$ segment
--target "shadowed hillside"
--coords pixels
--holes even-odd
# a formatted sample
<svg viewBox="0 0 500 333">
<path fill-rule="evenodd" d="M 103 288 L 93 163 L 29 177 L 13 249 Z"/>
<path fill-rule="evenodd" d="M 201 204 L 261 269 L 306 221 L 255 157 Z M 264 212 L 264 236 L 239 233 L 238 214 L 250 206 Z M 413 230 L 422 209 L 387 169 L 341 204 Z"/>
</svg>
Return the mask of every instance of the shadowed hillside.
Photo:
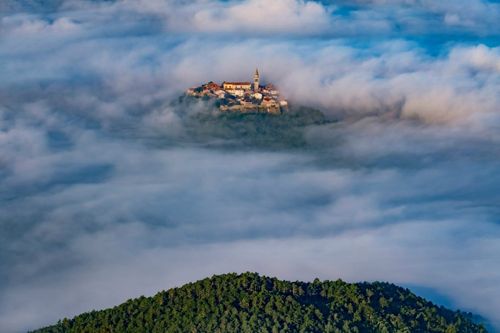
<svg viewBox="0 0 500 333">
<path fill-rule="evenodd" d="M 403 288 L 387 283 L 346 283 L 340 280 L 320 282 L 318 279 L 311 283 L 282 281 L 275 278 L 263 277 L 253 273 L 238 274 L 228 274 L 216 276 L 158 293 L 152 297 L 142 297 L 128 301 L 111 309 L 86 313 L 69 320 L 65 319 L 52 326 L 34 331 L 38 333 L 67 332 L 270 332 L 464 332 L 487 332 L 482 326 L 474 323 L 470 314 L 452 311 L 435 305 Z"/>
<path fill-rule="evenodd" d="M 184 121 L 189 139 L 196 142 L 206 142 L 214 141 L 216 146 L 231 146 L 274 149 L 303 148 L 308 145 L 304 135 L 306 129 L 310 126 L 326 125 L 335 122 L 327 119 L 319 110 L 301 106 L 292 106 L 290 110 L 280 115 L 265 113 L 216 112 L 201 112 L 193 115 Z"/>
</svg>

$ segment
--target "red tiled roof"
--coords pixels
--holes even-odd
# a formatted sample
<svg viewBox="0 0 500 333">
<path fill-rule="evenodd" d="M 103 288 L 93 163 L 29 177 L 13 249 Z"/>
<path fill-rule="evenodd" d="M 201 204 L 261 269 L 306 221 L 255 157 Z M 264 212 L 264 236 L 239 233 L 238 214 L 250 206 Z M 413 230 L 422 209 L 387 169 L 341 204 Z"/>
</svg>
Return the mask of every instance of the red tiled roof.
<svg viewBox="0 0 500 333">
<path fill-rule="evenodd" d="M 223 82 L 223 84 L 227 84 L 240 85 L 251 85 L 251 83 L 249 82 Z"/>
<path fill-rule="evenodd" d="M 205 86 L 214 86 L 219 87 L 219 85 L 213 82 L 208 82 L 210 83 L 205 84 Z"/>
</svg>

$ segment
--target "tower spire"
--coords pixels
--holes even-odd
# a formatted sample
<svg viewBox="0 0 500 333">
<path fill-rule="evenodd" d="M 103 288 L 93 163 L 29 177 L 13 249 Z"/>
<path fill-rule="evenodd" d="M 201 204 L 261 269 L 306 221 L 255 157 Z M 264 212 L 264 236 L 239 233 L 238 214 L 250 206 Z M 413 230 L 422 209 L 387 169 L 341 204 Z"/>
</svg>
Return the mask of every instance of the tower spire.
<svg viewBox="0 0 500 333">
<path fill-rule="evenodd" d="M 258 70 L 258 68 L 256 68 L 254 76 L 254 92 L 258 92 L 259 90 L 260 80 L 260 76 Z"/>
</svg>

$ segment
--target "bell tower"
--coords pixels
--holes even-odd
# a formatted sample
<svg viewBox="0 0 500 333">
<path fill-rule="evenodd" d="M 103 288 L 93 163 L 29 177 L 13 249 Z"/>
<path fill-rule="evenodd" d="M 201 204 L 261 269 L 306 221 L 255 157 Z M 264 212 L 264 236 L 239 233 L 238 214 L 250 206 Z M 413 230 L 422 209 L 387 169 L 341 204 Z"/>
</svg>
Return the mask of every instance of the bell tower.
<svg viewBox="0 0 500 333">
<path fill-rule="evenodd" d="M 254 81 L 253 88 L 254 92 L 258 92 L 259 90 L 259 84 L 260 78 L 259 73 L 257 68 L 254 75 Z"/>
</svg>

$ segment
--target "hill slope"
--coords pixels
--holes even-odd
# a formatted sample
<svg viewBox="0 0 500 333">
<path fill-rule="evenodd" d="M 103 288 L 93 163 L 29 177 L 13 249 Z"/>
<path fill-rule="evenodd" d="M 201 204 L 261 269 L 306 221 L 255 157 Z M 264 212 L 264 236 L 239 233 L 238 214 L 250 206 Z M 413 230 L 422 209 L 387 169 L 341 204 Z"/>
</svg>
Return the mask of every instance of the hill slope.
<svg viewBox="0 0 500 333">
<path fill-rule="evenodd" d="M 253 148 L 263 147 L 269 149 L 303 148 L 308 144 L 304 136 L 307 126 L 322 125 L 330 123 L 320 111 L 314 109 L 303 107 L 291 107 L 289 111 L 280 115 L 260 113 L 219 112 L 213 113 L 205 112 L 201 112 L 189 118 L 186 122 L 186 126 L 187 132 L 192 140 L 203 142 L 207 142 L 207 139 L 217 139 L 221 140 L 230 146 L 255 147 Z"/>
<path fill-rule="evenodd" d="M 86 313 L 69 320 L 65 319 L 52 326 L 34 331 L 39 333 L 60 332 L 267 332 L 461 332 L 487 332 L 483 327 L 472 322 L 469 315 L 439 307 L 415 295 L 408 290 L 388 283 L 363 283 L 349 284 L 340 280 L 308 283 L 282 281 L 275 278 L 262 277 L 254 273 L 219 275 L 180 287 L 161 292 L 152 297 L 142 297 L 128 301 L 111 309 Z"/>
</svg>

